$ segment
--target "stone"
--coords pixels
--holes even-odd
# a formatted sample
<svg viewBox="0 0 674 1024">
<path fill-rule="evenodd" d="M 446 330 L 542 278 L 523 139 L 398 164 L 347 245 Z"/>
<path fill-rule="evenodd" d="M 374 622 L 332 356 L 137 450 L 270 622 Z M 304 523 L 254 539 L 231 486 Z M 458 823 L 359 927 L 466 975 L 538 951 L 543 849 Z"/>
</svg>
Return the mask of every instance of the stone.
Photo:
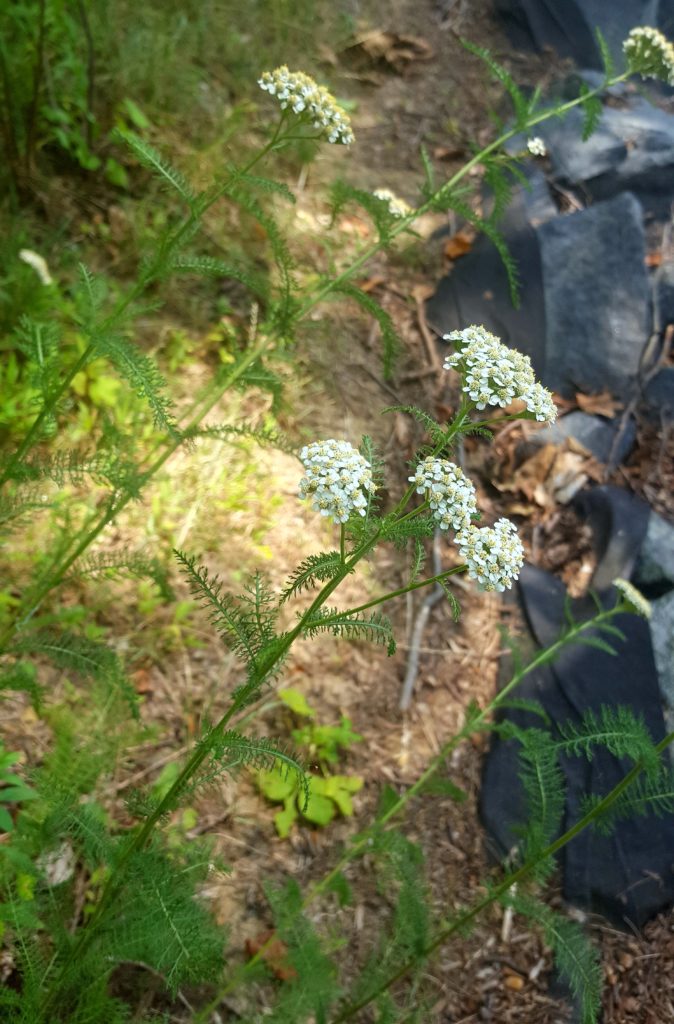
<svg viewBox="0 0 674 1024">
<path fill-rule="evenodd" d="M 647 384 L 644 394 L 644 401 L 648 411 L 657 419 L 664 417 L 668 420 L 674 420 L 674 367 L 668 366 L 660 370 Z"/>
<path fill-rule="evenodd" d="M 674 194 L 674 116 L 638 96 L 630 96 L 626 105 L 605 107 L 597 128 L 587 141 L 582 140 L 583 113 L 576 107 L 562 120 L 552 120 L 541 125 L 539 133 L 544 140 L 550 156 L 554 179 L 564 186 L 581 189 L 584 197 L 599 200 L 613 197 L 623 191 L 632 191 L 637 195 L 647 212 L 662 220 L 668 219 L 671 201 Z"/>
<path fill-rule="evenodd" d="M 458 260 L 450 273 L 439 282 L 436 292 L 427 304 L 426 313 L 429 324 L 440 334 L 463 328 L 474 323 L 483 325 L 508 345 L 528 355 L 537 373 L 542 374 L 545 361 L 545 315 L 542 273 L 539 248 L 535 227 L 557 214 L 556 207 L 552 201 L 544 175 L 534 166 L 524 168 L 530 186 L 515 189 L 512 200 L 499 226 L 518 267 L 521 288 L 519 308 L 513 306 L 506 273 L 499 255 L 491 241 L 482 234 L 478 237 L 470 253 Z"/>
<path fill-rule="evenodd" d="M 653 284 L 654 294 L 654 330 L 661 334 L 669 324 L 674 324 L 674 262 L 664 262 L 656 272 Z"/>
<path fill-rule="evenodd" d="M 554 424 L 547 426 L 533 434 L 529 441 L 537 446 L 549 443 L 561 444 L 569 438 L 575 439 L 602 463 L 606 464 L 610 461 L 617 466 L 626 458 L 633 446 L 636 438 L 636 426 L 633 419 L 629 419 L 624 430 L 619 434 L 621 420 L 612 420 L 589 414 L 580 410 L 575 410 L 559 418 Z"/>
<path fill-rule="evenodd" d="M 641 205 L 631 193 L 624 193 L 614 198 L 566 216 L 554 218 L 538 227 L 545 296 L 545 316 L 547 328 L 544 383 L 567 397 L 579 390 L 591 393 L 607 389 L 624 400 L 634 392 L 641 353 L 649 333 L 649 288 L 645 264 L 645 247 Z"/>
<path fill-rule="evenodd" d="M 652 510 L 649 517 L 645 536 L 640 551 L 634 574 L 634 584 L 640 588 L 651 588 L 655 585 L 660 585 L 668 589 L 674 587 L 674 525 L 668 522 Z"/>
<path fill-rule="evenodd" d="M 668 718 L 674 721 L 674 592 L 671 592 L 656 600 L 651 602 L 652 612 L 649 622 L 654 656 L 660 688 L 667 707 Z M 674 728 L 670 723 L 668 728 Z"/>
</svg>

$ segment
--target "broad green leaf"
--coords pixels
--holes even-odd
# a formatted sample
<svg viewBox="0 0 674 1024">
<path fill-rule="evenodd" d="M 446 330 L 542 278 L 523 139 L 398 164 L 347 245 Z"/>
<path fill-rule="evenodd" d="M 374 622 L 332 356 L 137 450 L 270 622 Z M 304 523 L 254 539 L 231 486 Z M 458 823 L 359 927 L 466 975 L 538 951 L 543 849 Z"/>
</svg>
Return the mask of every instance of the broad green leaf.
<svg viewBox="0 0 674 1024">
<path fill-rule="evenodd" d="M 274 802 L 280 802 L 291 796 L 297 787 L 297 782 L 295 777 L 289 774 L 285 775 L 273 770 L 263 770 L 258 773 L 257 780 L 259 788 L 265 797 Z"/>
<path fill-rule="evenodd" d="M 298 811 L 296 801 L 292 796 L 284 799 L 284 809 L 276 814 L 274 818 L 276 830 L 280 838 L 287 838 L 291 830 L 294 823 L 298 817 Z"/>
<path fill-rule="evenodd" d="M 287 688 L 278 692 L 279 698 L 296 714 L 306 717 L 314 717 L 315 711 L 311 708 L 303 694 L 295 688 Z"/>
<path fill-rule="evenodd" d="M 308 803 L 302 812 L 304 818 L 314 824 L 321 826 L 325 826 L 332 820 L 335 815 L 335 804 L 331 799 L 311 791 Z"/>
</svg>

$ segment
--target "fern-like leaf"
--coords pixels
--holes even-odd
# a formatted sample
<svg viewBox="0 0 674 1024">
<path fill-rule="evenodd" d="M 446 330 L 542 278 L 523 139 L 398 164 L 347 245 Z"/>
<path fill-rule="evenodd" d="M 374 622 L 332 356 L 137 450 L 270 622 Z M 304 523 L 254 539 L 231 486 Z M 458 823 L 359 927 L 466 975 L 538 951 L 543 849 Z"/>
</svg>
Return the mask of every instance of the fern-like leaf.
<svg viewBox="0 0 674 1024">
<path fill-rule="evenodd" d="M 636 817 L 651 815 L 658 817 L 674 815 L 674 769 L 663 763 L 658 772 L 636 779 L 616 800 L 610 807 L 595 818 L 592 824 L 601 834 L 610 835 L 618 823 Z M 595 810 L 602 798 L 599 794 L 586 795 L 581 808 L 584 815 Z"/>
<path fill-rule="evenodd" d="M 529 104 L 526 98 L 506 69 L 496 61 L 488 50 L 462 38 L 462 45 L 471 53 L 483 61 L 496 81 L 502 85 L 510 97 L 514 110 L 516 127 L 525 127 L 529 113 Z"/>
<path fill-rule="evenodd" d="M 390 657 L 395 651 L 396 645 L 391 622 L 387 617 L 379 613 L 374 613 L 370 615 L 359 615 L 324 607 L 316 611 L 305 623 L 303 629 L 303 636 L 312 637 L 321 632 L 329 632 L 336 636 L 341 636 L 353 639 L 364 639 L 387 647 L 387 652 Z"/>
<path fill-rule="evenodd" d="M 611 51 L 605 38 L 598 26 L 595 29 L 595 33 L 605 76 L 607 80 L 613 77 L 615 70 L 615 63 Z"/>
<path fill-rule="evenodd" d="M 581 108 L 583 116 L 583 121 L 581 133 L 583 141 L 587 141 L 596 130 L 603 113 L 603 106 L 600 98 L 596 95 L 590 95 L 591 90 L 585 82 L 581 82 L 580 87 L 580 94 L 583 98 L 581 104 Z"/>
<path fill-rule="evenodd" d="M 276 599 L 260 574 L 256 574 L 245 592 L 235 597 L 223 592 L 223 585 L 217 576 L 211 576 L 206 568 L 197 564 L 197 559 L 175 549 L 174 553 L 189 584 L 192 594 L 207 611 L 212 624 L 228 647 L 246 662 L 252 675 L 259 669 L 258 656 L 278 639 L 275 633 L 275 624 L 278 612 Z"/>
<path fill-rule="evenodd" d="M 413 405 L 397 405 L 386 407 L 382 410 L 382 414 L 393 412 L 401 412 L 410 415 L 420 423 L 426 430 L 430 438 L 433 447 L 437 447 L 445 442 L 446 436 L 445 430 L 426 412 Z M 414 470 L 416 465 L 410 467 Z"/>
<path fill-rule="evenodd" d="M 265 297 L 267 290 L 262 280 L 245 269 L 233 264 L 208 256 L 178 255 L 172 260 L 167 268 L 167 272 L 171 272 L 237 280 L 243 284 L 260 297 Z"/>
<path fill-rule="evenodd" d="M 98 342 L 98 354 L 106 356 L 124 380 L 125 379 L 137 395 L 146 399 L 153 413 L 155 425 L 177 439 L 180 436 L 170 402 L 164 394 L 166 383 L 154 361 L 149 357 L 140 352 L 132 342 L 120 335 L 106 335 Z"/>
<path fill-rule="evenodd" d="M 566 723 L 558 724 L 558 729 L 562 738 L 558 743 L 559 748 L 565 752 L 576 756 L 584 755 L 588 760 L 592 759 L 595 747 L 600 746 L 606 748 L 615 758 L 627 758 L 636 763 L 642 763 L 649 774 L 655 774 L 659 771 L 660 759 L 655 745 L 642 718 L 636 717 L 630 708 L 621 705 L 614 708 L 602 704 L 598 714 L 592 709 L 588 709 L 584 714 L 580 723 Z"/>
<path fill-rule="evenodd" d="M 198 438 L 208 438 L 233 442 L 250 440 L 262 447 L 272 448 L 290 455 L 296 455 L 296 445 L 280 432 L 273 428 L 262 428 L 244 424 L 225 424 L 206 427 L 197 427 L 185 431 L 184 436 L 186 440 Z"/>
<path fill-rule="evenodd" d="M 325 553 L 311 555 L 296 568 L 289 578 L 281 594 L 281 603 L 285 603 L 289 599 L 307 589 L 317 586 L 319 582 L 325 582 L 335 577 L 342 567 L 341 555 L 337 550 Z"/>
<path fill-rule="evenodd" d="M 232 771 L 241 766 L 251 767 L 255 769 L 271 770 L 276 768 L 285 776 L 292 772 L 295 776 L 307 803 L 310 796 L 309 779 L 300 761 L 293 755 L 277 746 L 274 740 L 261 737 L 248 737 L 235 730 L 230 730 L 214 738 L 210 744 L 209 765 L 206 769 L 207 775 L 210 769 L 215 768 L 215 774 L 219 774 L 223 771 Z M 209 774 L 208 781 L 214 777 Z"/>
<path fill-rule="evenodd" d="M 390 379 L 395 361 L 402 348 L 402 343 L 396 330 L 391 317 L 371 296 L 358 287 L 345 283 L 341 283 L 333 288 L 333 292 L 344 294 L 356 301 L 363 309 L 377 321 L 381 331 L 383 346 L 383 371 L 385 379 Z"/>
<path fill-rule="evenodd" d="M 155 583 L 164 599 L 173 601 L 174 595 L 166 570 L 158 559 L 139 553 L 124 551 L 120 552 L 100 552 L 92 553 L 76 562 L 68 574 L 64 578 L 64 582 L 73 582 L 84 578 L 102 576 L 114 578 L 120 575 L 127 575 L 135 578 L 150 579 Z"/>
<path fill-rule="evenodd" d="M 113 132 L 113 137 L 122 142 L 130 149 L 140 163 L 155 174 L 165 185 L 178 194 L 191 210 L 196 200 L 196 197 L 191 187 L 180 171 L 167 160 L 149 143 L 131 131 L 117 128 Z"/>
<path fill-rule="evenodd" d="M 546 944 L 552 948 L 558 970 L 568 983 L 574 995 L 579 1000 L 582 1024 L 596 1024 L 598 1012 L 601 1004 L 602 972 L 597 952 L 578 924 L 559 914 L 546 905 L 526 895 L 516 895 L 507 897 L 514 909 L 536 923 L 542 928 Z"/>
<path fill-rule="evenodd" d="M 331 214 L 334 221 L 339 215 L 349 202 L 355 202 L 370 216 L 377 230 L 380 244 L 385 246 L 389 243 L 392 227 L 397 219 L 390 212 L 386 201 L 377 198 L 373 193 L 358 189 L 343 181 L 338 181 L 333 184 L 331 191 Z"/>
</svg>

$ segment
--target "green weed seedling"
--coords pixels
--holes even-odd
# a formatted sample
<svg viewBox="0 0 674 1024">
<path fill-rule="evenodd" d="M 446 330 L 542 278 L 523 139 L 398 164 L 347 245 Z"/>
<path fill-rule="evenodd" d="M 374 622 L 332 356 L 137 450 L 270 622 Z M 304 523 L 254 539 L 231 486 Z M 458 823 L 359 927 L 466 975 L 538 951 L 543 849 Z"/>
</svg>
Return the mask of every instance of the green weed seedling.
<svg viewBox="0 0 674 1024">
<path fill-rule="evenodd" d="M 338 763 L 340 747 L 344 752 L 353 744 L 362 741 L 362 736 L 352 730 L 350 720 L 343 715 L 338 726 L 317 725 L 314 721 L 315 712 L 302 693 L 291 687 L 278 692 L 279 699 L 297 716 L 311 721 L 292 731 L 293 740 L 301 752 L 305 752 L 310 763 L 318 762 L 322 774 L 311 773 L 308 777 L 308 798 L 296 774 L 282 773 L 277 769 L 262 770 L 257 773 L 257 783 L 262 794 L 271 802 L 283 804 L 283 809 L 276 814 L 274 819 L 279 838 L 287 838 L 294 824 L 302 820 L 321 827 L 327 826 L 338 813 L 346 817 L 352 816 L 354 812 L 352 796 L 362 788 L 364 781 L 361 776 L 332 775 L 325 766 Z"/>
</svg>

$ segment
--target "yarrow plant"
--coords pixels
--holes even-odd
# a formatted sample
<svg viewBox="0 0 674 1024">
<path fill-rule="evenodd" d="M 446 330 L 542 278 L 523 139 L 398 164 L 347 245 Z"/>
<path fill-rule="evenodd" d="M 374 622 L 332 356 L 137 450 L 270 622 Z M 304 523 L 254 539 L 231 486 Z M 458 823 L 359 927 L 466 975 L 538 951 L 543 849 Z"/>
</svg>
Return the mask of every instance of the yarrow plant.
<svg viewBox="0 0 674 1024">
<path fill-rule="evenodd" d="M 369 497 L 375 490 L 371 467 L 367 460 L 347 442 L 330 439 L 325 441 L 315 442 L 303 448 L 299 456 L 306 470 L 306 475 L 300 482 L 300 498 L 311 497 L 313 508 L 323 516 L 332 518 L 335 523 L 346 523 L 354 512 L 365 517 Z"/>
<path fill-rule="evenodd" d="M 390 655 L 396 650 L 393 625 L 378 606 L 439 583 L 456 618 L 461 612 L 451 578 L 463 572 L 485 590 L 503 591 L 517 579 L 525 555 L 514 524 L 501 518 L 492 526 L 480 526 L 475 488 L 454 461 L 461 435 L 489 430 L 474 414 L 490 407 L 513 410 L 500 417 L 554 421 L 553 397 L 534 377 L 530 361 L 478 325 L 445 336 L 454 348 L 444 365 L 461 376 L 461 400 L 451 421 L 441 424 L 419 409 L 407 408 L 424 427 L 424 441 L 410 463 L 409 485 L 396 503 L 382 481 L 382 460 L 368 437 L 358 450 L 344 439 L 319 440 L 302 448 L 299 496 L 339 529 L 339 548 L 310 555 L 291 573 L 280 594 L 260 571 L 235 595 L 193 557 L 175 552 L 188 585 L 241 670 L 219 720 L 204 718 L 195 745 L 167 784 L 131 792 L 123 822 L 96 799 L 111 765 L 126 754 L 131 733 L 142 743 L 147 733 L 128 731 L 127 705 L 138 715 L 135 691 L 115 650 L 59 624 L 60 590 L 80 576 L 125 568 L 138 575 L 157 573 L 152 560 L 112 561 L 89 550 L 179 448 L 202 437 L 252 437 L 267 445 L 275 439 L 247 424 L 202 425 L 228 388 L 267 388 L 275 396 L 282 383 L 273 370 L 277 349 L 287 353 L 299 325 L 323 300 L 339 296 L 359 303 L 378 323 L 391 357 L 396 327 L 372 297 L 353 285 L 363 267 L 428 211 L 456 211 L 493 239 L 515 284 L 512 262 L 494 220 L 482 220 L 466 198 L 471 169 L 481 165 L 503 198 L 520 170 L 505 144 L 578 105 L 595 125 L 600 92 L 633 72 L 671 76 L 671 52 L 651 30 L 635 30 L 625 44 L 631 70 L 615 77 L 607 65 L 602 85 L 547 108 L 524 94 L 484 49 L 468 46 L 509 90 L 515 122 L 441 184 L 425 150 L 421 199 L 414 209 L 384 189 L 375 195 L 345 186 L 335 195 L 334 213 L 347 202 L 358 202 L 375 223 L 376 239 L 353 258 L 328 271 L 301 293 L 288 247 L 271 205 L 295 199 L 284 183 L 250 173 L 264 158 L 316 130 L 315 139 L 348 146 L 354 139 L 348 116 L 324 86 L 284 66 L 262 74 L 258 85 L 281 104 L 278 121 L 256 153 L 212 187 L 199 192 L 153 147 L 129 131 L 119 134 L 137 162 L 157 175 L 183 213 L 170 210 L 165 231 L 140 266 L 138 278 L 119 295 L 85 269 L 68 305 L 81 349 L 67 362 L 56 324 L 22 323 L 16 344 L 35 379 L 37 413 L 31 427 L 0 465 L 0 517 L 11 524 L 35 510 L 34 483 L 93 481 L 103 494 L 79 518 L 61 509 L 55 534 L 24 594 L 3 608 L 0 632 L 0 689 L 26 691 L 39 714 L 43 693 L 35 678 L 47 658 L 70 677 L 93 679 L 102 702 L 86 711 L 89 683 L 73 716 L 69 707 L 46 718 L 69 722 L 54 751 L 31 775 L 32 788 L 11 787 L 0 796 L 11 839 L 0 843 L 2 971 L 9 957 L 12 984 L 0 990 L 0 1010 L 9 1024 L 106 1024 L 155 1011 L 123 1005 L 114 971 L 127 964 L 165 983 L 167 1014 L 173 997 L 188 1005 L 180 985 L 218 987 L 210 1004 L 190 1012 L 192 1024 L 206 1024 L 220 1014 L 222 998 L 264 964 L 268 943 L 238 970 L 223 955 L 225 940 L 202 899 L 215 859 L 195 838 L 178 847 L 169 835 L 176 813 L 198 789 L 243 766 L 294 777 L 298 817 L 305 813 L 311 796 L 302 764 L 276 741 L 245 732 L 262 696 L 280 677 L 293 644 L 322 634 L 382 644 Z M 471 905 L 433 924 L 423 883 L 421 851 L 390 823 L 475 732 L 503 727 L 491 717 L 509 700 L 524 676 L 576 641 L 603 649 L 622 635 L 611 620 L 622 613 L 647 614 L 647 603 L 627 581 L 617 580 L 614 602 L 579 622 L 570 613 L 558 639 L 517 672 L 487 706 L 467 708 L 464 726 L 446 741 L 420 778 L 402 793 L 386 792 L 380 813 L 350 842 L 332 870 L 303 897 L 294 883 L 285 895 L 268 891 L 278 935 L 292 960 L 270 1018 L 275 1024 L 342 1023 L 372 1003 L 380 1020 L 409 1020 L 427 1012 L 422 990 L 414 985 L 408 1006 L 396 1006 L 402 977 L 421 971 L 434 952 L 497 900 L 538 922 L 582 1003 L 583 1024 L 595 1022 L 600 992 L 595 960 L 579 930 L 535 899 L 536 882 L 552 868 L 554 852 L 611 811 L 646 813 L 652 805 L 672 811 L 671 779 L 659 770 L 659 758 L 672 736 L 655 745 L 628 709 L 603 709 L 601 720 L 574 721 L 560 738 L 540 728 L 520 731 L 514 738 L 522 745 L 531 819 L 511 866 Z M 158 368 L 133 342 L 133 321 L 159 283 L 175 272 L 232 278 L 253 295 L 249 328 L 232 338 L 232 356 L 181 418 L 172 406 Z M 374 860 L 395 906 L 390 929 L 350 995 L 328 950 L 303 911 L 326 892 L 348 902 L 350 888 L 341 868 L 364 853 Z M 102 429 L 96 452 L 43 454 L 71 410 L 73 385 L 93 362 L 104 361 L 151 410 L 148 449 L 133 448 L 139 430 Z M 219 201 L 234 203 L 261 224 L 273 270 L 261 285 L 256 269 L 193 253 L 203 215 Z M 564 801 L 558 761 L 572 743 L 585 752 L 601 744 L 633 764 L 623 781 L 562 832 Z M 404 585 L 349 609 L 328 605 L 348 576 L 385 543 L 410 554 Z M 424 546 L 437 530 L 451 531 L 465 562 L 424 578 Z M 64 849 L 73 874 L 56 882 L 43 854 Z M 259 1006 L 244 1009 L 247 1019 L 259 1019 Z M 644 771 L 646 782 L 629 792 Z"/>
<path fill-rule="evenodd" d="M 527 149 L 530 154 L 537 157 L 545 157 L 547 153 L 547 149 L 544 140 L 540 137 L 536 136 L 531 138 L 527 141 Z"/>
<path fill-rule="evenodd" d="M 311 77 L 302 72 L 291 72 L 284 64 L 273 71 L 264 72 L 258 82 L 260 88 L 276 98 L 280 103 L 282 111 L 290 110 L 299 117 L 300 121 L 306 121 L 319 130 L 329 143 L 349 145 L 355 141 L 349 117 L 326 88 L 317 84 Z"/>
<path fill-rule="evenodd" d="M 626 57 L 630 73 L 635 73 L 644 78 L 651 78 L 665 82 L 670 85 L 674 85 L 674 46 L 660 31 L 652 27 L 636 27 L 630 31 L 623 45 L 623 49 Z"/>
<path fill-rule="evenodd" d="M 378 199 L 387 204 L 388 211 L 393 217 L 400 218 L 408 216 L 413 211 L 407 202 L 390 190 L 386 188 L 379 188 L 374 190 L 373 195 Z"/>
<path fill-rule="evenodd" d="M 612 585 L 618 590 L 620 595 L 629 607 L 631 611 L 646 619 L 650 618 L 652 614 L 652 608 L 650 603 L 636 587 L 628 580 L 621 578 L 615 578 Z"/>
<path fill-rule="evenodd" d="M 488 591 L 503 591 L 511 586 L 518 577 L 524 562 L 524 550 L 514 524 L 505 518 L 500 518 L 492 528 L 470 526 L 458 535 L 457 540 L 461 555 L 466 558 L 468 575 L 479 583 L 482 588 Z"/>
<path fill-rule="evenodd" d="M 477 509 L 475 488 L 460 468 L 447 460 L 428 456 L 417 466 L 415 474 L 407 479 L 415 484 L 417 493 L 425 495 L 427 499 L 435 521 L 442 530 L 451 529 L 458 532 L 470 527 L 471 519 L 477 516 Z"/>
<path fill-rule="evenodd" d="M 444 335 L 444 340 L 452 343 L 456 351 L 445 358 L 445 368 L 459 370 L 463 377 L 462 388 L 480 410 L 490 406 L 506 407 L 516 401 L 523 401 L 528 412 L 538 421 L 552 423 L 556 417 L 556 409 L 551 393 L 536 381 L 531 363 L 528 357 L 502 344 L 499 339 L 484 328 L 476 325 Z"/>
</svg>

